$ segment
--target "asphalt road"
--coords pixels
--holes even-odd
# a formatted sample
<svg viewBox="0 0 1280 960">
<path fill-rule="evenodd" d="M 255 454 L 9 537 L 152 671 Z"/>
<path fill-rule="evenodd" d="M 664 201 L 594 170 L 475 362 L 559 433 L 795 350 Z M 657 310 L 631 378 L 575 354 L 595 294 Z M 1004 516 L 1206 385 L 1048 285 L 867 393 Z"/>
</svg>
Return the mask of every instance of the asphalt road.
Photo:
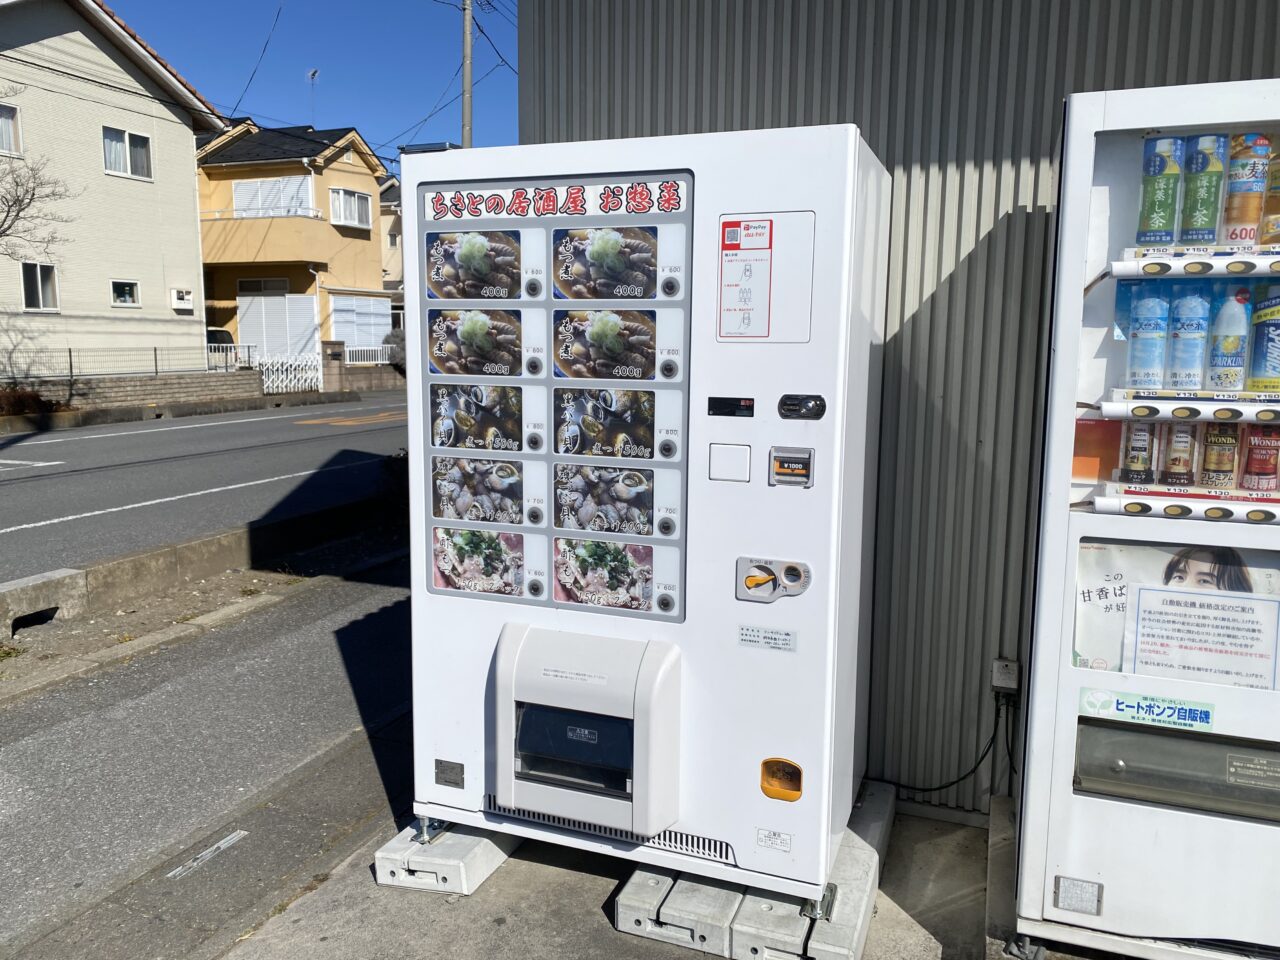
<svg viewBox="0 0 1280 960">
<path fill-rule="evenodd" d="M 265 517 L 276 519 L 360 498 L 378 487 L 383 470 L 377 460 L 407 445 L 404 393 L 371 395 L 357 402 L 86 428 L 0 438 L 0 583 L 60 568 L 75 568 L 134 551 L 191 539 Z"/>
<path fill-rule="evenodd" d="M 245 817 L 244 804 L 359 728 L 373 729 L 406 710 L 409 697 L 408 561 L 400 561 L 348 580 L 310 587 L 274 607 L 156 653 L 64 683 L 0 709 L 0 957 L 29 956 L 39 938 L 89 932 L 106 940 L 123 919 L 102 922 L 75 919 L 133 883 L 228 817 Z M 313 828 L 294 837 L 272 837 L 272 829 L 253 827 L 237 854 L 252 853 L 257 844 L 318 844 Z M 164 909 L 201 916 L 200 886 L 168 884 L 166 896 L 190 901 Z M 158 942 L 135 942 L 119 956 L 180 956 L 187 950 L 167 950 Z M 330 796 L 309 796 L 295 789 L 291 801 L 316 807 L 321 819 L 335 804 Z M 269 857 L 244 883 L 266 888 L 276 864 Z M 83 945 L 53 950 L 60 958 L 106 956 L 101 950 Z M 163 917 L 153 917 L 146 936 L 158 937 Z M 216 912 L 212 901 L 204 904 L 204 920 Z"/>
</svg>

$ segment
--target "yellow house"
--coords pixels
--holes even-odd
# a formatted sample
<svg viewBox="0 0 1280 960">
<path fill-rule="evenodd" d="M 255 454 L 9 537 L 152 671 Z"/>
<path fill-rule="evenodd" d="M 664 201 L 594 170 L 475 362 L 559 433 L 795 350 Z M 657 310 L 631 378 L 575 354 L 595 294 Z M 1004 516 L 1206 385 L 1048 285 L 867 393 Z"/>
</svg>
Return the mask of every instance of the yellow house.
<svg viewBox="0 0 1280 960">
<path fill-rule="evenodd" d="M 203 137 L 198 144 L 199 200 L 208 327 L 227 331 L 237 344 L 252 344 L 259 355 L 315 354 L 321 340 L 343 340 L 349 348 L 378 346 L 391 327 L 391 296 L 383 284 L 383 244 L 378 181 L 387 171 L 354 128 L 319 130 L 309 127 L 264 128 L 247 119 L 238 119 L 223 134 Z"/>
</svg>

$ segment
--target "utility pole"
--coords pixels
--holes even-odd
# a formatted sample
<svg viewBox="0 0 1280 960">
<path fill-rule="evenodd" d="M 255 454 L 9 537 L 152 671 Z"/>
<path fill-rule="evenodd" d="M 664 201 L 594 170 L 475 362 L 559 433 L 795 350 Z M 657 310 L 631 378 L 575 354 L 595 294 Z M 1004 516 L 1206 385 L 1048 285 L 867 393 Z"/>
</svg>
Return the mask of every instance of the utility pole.
<svg viewBox="0 0 1280 960">
<path fill-rule="evenodd" d="M 462 94 L 462 123 L 461 140 L 463 148 L 470 148 L 472 144 L 472 0 L 462 0 L 463 25 Z"/>
</svg>

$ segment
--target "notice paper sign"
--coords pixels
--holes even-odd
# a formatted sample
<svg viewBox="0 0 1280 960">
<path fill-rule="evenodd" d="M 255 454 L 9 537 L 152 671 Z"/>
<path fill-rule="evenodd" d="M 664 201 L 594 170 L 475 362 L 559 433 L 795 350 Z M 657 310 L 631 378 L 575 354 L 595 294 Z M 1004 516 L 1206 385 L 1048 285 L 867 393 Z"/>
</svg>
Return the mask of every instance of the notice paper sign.
<svg viewBox="0 0 1280 960">
<path fill-rule="evenodd" d="M 770 330 L 770 305 L 773 259 L 773 221 L 769 219 L 753 220 L 721 220 L 721 281 L 719 331 L 722 338 L 768 338 Z"/>
<path fill-rule="evenodd" d="M 1124 663 L 1128 671 L 1140 674 L 1273 690 L 1276 685 L 1278 642 L 1280 638 L 1280 599 L 1230 591 L 1182 590 L 1159 586 L 1131 585 L 1124 645 Z"/>
</svg>

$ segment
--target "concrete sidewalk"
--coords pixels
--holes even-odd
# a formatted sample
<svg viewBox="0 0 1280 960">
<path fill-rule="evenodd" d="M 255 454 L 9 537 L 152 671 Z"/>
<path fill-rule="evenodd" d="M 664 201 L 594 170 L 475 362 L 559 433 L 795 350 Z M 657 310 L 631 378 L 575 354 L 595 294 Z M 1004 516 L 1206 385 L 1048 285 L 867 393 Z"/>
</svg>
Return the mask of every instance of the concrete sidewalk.
<svg viewBox="0 0 1280 960">
<path fill-rule="evenodd" d="M 620 933 L 612 928 L 613 898 L 632 871 L 628 861 L 528 841 L 470 898 L 376 886 L 371 867 L 375 851 L 395 833 L 396 825 L 387 817 L 385 835 L 367 843 L 330 874 L 325 883 L 287 906 L 224 955 L 232 960 L 488 960 L 508 957 L 526 960 L 567 960 L 607 956 L 611 960 L 691 960 L 704 955 L 685 948 Z M 882 885 L 863 960 L 936 960 L 942 953 L 938 941 L 887 895 Z M 956 898 L 936 884 L 927 893 L 940 899 L 934 908 L 950 922 L 956 909 L 967 910 L 969 897 Z M 977 904 L 977 942 L 956 945 L 947 957 L 981 957 L 982 903 Z M 900 816 L 894 832 L 911 840 L 914 818 Z M 984 861 L 959 872 L 962 885 L 985 870 Z M 954 829 L 985 837 L 982 830 L 960 827 Z"/>
</svg>

